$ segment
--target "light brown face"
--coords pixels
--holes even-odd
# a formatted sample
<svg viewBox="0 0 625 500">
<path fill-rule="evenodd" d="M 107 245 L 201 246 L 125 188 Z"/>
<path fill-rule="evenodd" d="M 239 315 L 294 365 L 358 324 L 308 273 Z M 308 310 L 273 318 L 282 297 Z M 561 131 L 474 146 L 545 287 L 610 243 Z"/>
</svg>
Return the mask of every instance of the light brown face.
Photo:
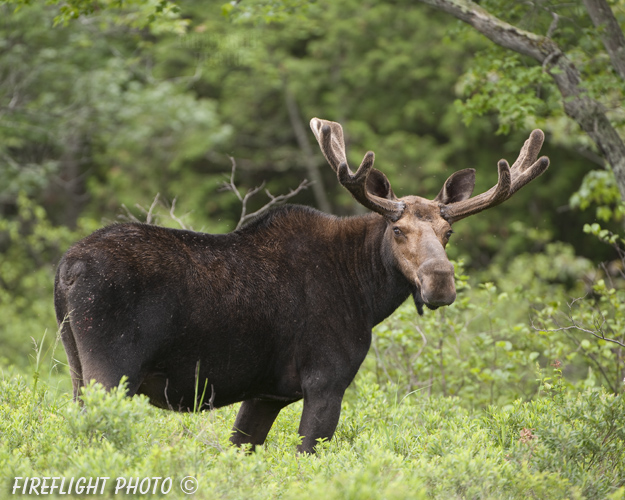
<svg viewBox="0 0 625 500">
<path fill-rule="evenodd" d="M 398 269 L 414 287 L 413 294 L 417 306 L 420 310 L 420 304 L 424 304 L 431 308 L 452 304 L 456 297 L 454 278 L 454 269 L 446 254 L 445 249 L 452 232 L 450 224 L 441 217 L 439 203 L 416 196 L 409 196 L 400 199 L 407 205 L 405 211 L 396 222 L 389 221 L 386 237 L 390 243 L 391 251 Z"/>
</svg>

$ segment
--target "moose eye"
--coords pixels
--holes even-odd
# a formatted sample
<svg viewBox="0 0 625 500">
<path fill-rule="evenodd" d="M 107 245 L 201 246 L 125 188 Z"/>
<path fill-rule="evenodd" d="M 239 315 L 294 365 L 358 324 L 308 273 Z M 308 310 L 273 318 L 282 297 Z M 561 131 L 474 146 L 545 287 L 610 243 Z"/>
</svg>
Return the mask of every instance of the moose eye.
<svg viewBox="0 0 625 500">
<path fill-rule="evenodd" d="M 446 236 L 445 234 L 447 240 L 449 240 L 449 239 L 454 232 L 453 230 L 449 230 L 446 234 Z"/>
<path fill-rule="evenodd" d="M 400 228 L 397 227 L 393 227 L 393 231 L 396 237 L 397 236 L 402 236 L 403 234 L 403 233 Z"/>
</svg>

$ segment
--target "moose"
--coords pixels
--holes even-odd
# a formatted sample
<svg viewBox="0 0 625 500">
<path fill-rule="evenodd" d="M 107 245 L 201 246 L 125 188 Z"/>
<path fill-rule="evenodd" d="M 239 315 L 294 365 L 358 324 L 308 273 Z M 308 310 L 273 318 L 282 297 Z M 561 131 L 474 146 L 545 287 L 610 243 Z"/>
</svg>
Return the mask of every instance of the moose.
<svg viewBox="0 0 625 500">
<path fill-rule="evenodd" d="M 98 230 L 72 246 L 60 260 L 55 279 L 54 302 L 60 333 L 68 358 L 75 401 L 80 399 L 81 387 L 93 379 L 108 389 L 117 386 L 125 375 L 127 395 L 143 394 L 157 407 L 179 411 L 206 410 L 242 401 L 230 438 L 234 445 L 262 445 L 281 408 L 303 398 L 298 452 L 313 453 L 318 439 L 331 439 L 338 424 L 344 393 L 354 378 L 369 349 L 374 326 L 384 320 L 411 295 L 420 314 L 424 305 L 432 310 L 455 301 L 454 269 L 445 252 L 455 222 L 501 203 L 548 168 L 548 157 L 537 158 L 545 135 L 534 129 L 511 168 L 505 159 L 498 162 L 498 184 L 474 198 L 475 169 L 465 169 L 450 175 L 433 201 L 417 196 L 396 197 L 386 176 L 374 167 L 374 152 L 367 152 L 355 174 L 347 164 L 343 131 L 339 123 L 313 118 L 309 123 L 323 153 L 341 183 L 370 213 L 346 217 L 332 216 L 304 206 L 282 205 L 229 234 L 209 234 L 138 223 L 118 223 Z"/>
</svg>

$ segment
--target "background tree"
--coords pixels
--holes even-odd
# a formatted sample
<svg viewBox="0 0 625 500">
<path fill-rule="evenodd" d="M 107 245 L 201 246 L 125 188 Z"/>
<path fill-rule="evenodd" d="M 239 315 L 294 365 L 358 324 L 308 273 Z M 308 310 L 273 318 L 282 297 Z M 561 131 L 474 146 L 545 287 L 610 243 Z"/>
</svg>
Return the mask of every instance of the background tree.
<svg viewBox="0 0 625 500">
<path fill-rule="evenodd" d="M 478 169 L 477 192 L 495 184 L 497 159 L 514 157 L 530 129 L 538 126 L 549 131 L 544 149 L 553 165 L 532 189 L 519 192 L 511 202 L 458 226 L 448 253 L 463 262 L 472 280 L 465 285 L 454 308 L 418 320 L 403 311 L 388 332 L 379 332 L 377 347 L 388 355 L 378 359 L 377 375 L 386 370 L 391 381 L 408 373 L 405 387 L 431 387 L 431 394 L 462 394 L 471 406 L 534 396 L 533 363 L 571 355 L 567 370 L 573 380 L 592 380 L 587 373 L 591 354 L 610 376 L 608 385 L 615 388 L 623 354 L 599 344 L 585 350 L 580 338 L 557 341 L 533 334 L 527 319 L 531 307 L 557 309 L 561 297 L 600 294 L 592 288 L 593 263 L 613 260 L 600 274 L 620 287 L 614 250 L 581 230 L 586 223 L 592 230 L 596 215 L 570 208 L 571 194 L 579 190 L 579 205 L 600 202 L 608 219 L 621 196 L 608 169 L 586 175 L 602 161 L 589 140 L 563 112 L 562 97 L 549 74 L 531 58 L 498 47 L 450 16 L 420 3 L 357 2 L 247 1 L 235 3 L 192 1 L 176 6 L 147 0 L 132 2 L 69 2 L 75 12 L 39 2 L 5 2 L 0 5 L 0 333 L 5 364 L 27 365 L 31 338 L 56 328 L 50 296 L 56 262 L 71 241 L 121 216 L 143 217 L 157 195 L 167 204 L 176 199 L 176 211 L 190 227 L 213 232 L 231 231 L 239 217 L 241 205 L 233 194 L 219 191 L 236 158 L 238 184 L 242 190 L 265 182 L 272 193 L 286 193 L 306 178 L 317 182 L 293 200 L 344 216 L 359 211 L 314 146 L 307 122 L 313 115 L 343 122 L 352 163 L 359 163 L 363 153 L 372 148 L 399 193 L 435 197 L 443 181 L 454 171 L 472 166 Z M 553 36 L 579 68 L 585 83 L 595 82 L 586 93 L 605 107 L 615 99 L 607 116 L 618 129 L 620 87 L 600 93 L 615 81 L 598 32 L 588 17 L 569 15 L 560 9 Z M 525 3 L 502 13 L 483 3 L 499 17 L 549 30 L 554 18 L 545 10 L 528 16 Z M 267 201 L 261 196 L 246 207 L 252 212 Z M 464 364 L 461 371 L 448 369 L 459 360 Z M 546 311 L 545 329 L 555 330 Z M 178 225 L 165 215 L 159 223 Z M 475 286 L 483 280 L 496 282 L 491 286 Z M 619 308 L 605 316 L 619 318 Z M 599 59 L 586 57 L 596 48 Z M 588 60 L 582 71 L 577 60 Z"/>
<path fill-rule="evenodd" d="M 487 1 L 479 5 L 468 0 L 420 0 L 425 3 L 445 12 L 470 25 L 502 48 L 517 53 L 512 55 L 500 52 L 491 61 L 490 70 L 478 76 L 476 71 L 471 74 L 473 80 L 466 90 L 472 94 L 464 110 L 469 113 L 479 113 L 489 109 L 496 109 L 505 125 L 523 119 L 518 103 L 512 102 L 520 97 L 521 102 L 534 108 L 534 114 L 552 123 L 560 111 L 548 102 L 555 90 L 560 94 L 561 108 L 593 141 L 599 153 L 611 167 L 621 200 L 625 200 L 625 144 L 622 138 L 624 117 L 622 107 L 625 85 L 625 40 L 621 26 L 625 14 L 622 2 L 613 2 L 614 10 L 606 0 L 585 0 L 581 2 L 566 3 L 545 1 L 518 3 Z M 507 88 L 516 99 L 503 99 L 497 93 Z M 488 82 L 493 78 L 502 79 L 494 84 Z"/>
</svg>

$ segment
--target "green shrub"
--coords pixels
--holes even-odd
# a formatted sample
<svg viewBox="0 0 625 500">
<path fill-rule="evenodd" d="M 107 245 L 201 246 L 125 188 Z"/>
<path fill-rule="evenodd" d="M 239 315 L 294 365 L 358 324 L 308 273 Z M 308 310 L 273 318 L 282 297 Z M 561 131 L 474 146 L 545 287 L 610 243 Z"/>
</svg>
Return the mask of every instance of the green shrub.
<svg viewBox="0 0 625 500">
<path fill-rule="evenodd" d="M 302 404 L 291 405 L 281 413 L 265 445 L 250 455 L 227 444 L 237 405 L 202 414 L 178 414 L 149 407 L 145 398 L 124 399 L 121 387 L 108 393 L 94 384 L 84 389 L 84 409 L 72 402 L 68 393 L 54 393 L 41 382 L 37 394 L 21 375 L 3 379 L 0 386 L 0 481 L 11 486 L 15 477 L 112 477 L 105 496 L 112 496 L 115 478 L 172 477 L 174 498 L 181 496 L 179 485 L 183 476 L 196 476 L 200 485 L 194 498 L 380 498 L 480 498 L 489 499 L 562 498 L 611 499 L 625 498 L 625 403 L 622 395 L 616 396 L 599 389 L 577 393 L 566 391 L 561 379 L 540 380 L 540 397 L 530 402 L 517 401 L 506 407 L 493 406 L 483 412 L 460 408 L 457 398 L 426 397 L 423 393 L 404 394 L 397 386 L 379 387 L 373 373 L 362 372 L 350 389 L 334 440 L 320 444 L 317 456 L 302 456 L 295 454 L 296 432 Z"/>
</svg>

